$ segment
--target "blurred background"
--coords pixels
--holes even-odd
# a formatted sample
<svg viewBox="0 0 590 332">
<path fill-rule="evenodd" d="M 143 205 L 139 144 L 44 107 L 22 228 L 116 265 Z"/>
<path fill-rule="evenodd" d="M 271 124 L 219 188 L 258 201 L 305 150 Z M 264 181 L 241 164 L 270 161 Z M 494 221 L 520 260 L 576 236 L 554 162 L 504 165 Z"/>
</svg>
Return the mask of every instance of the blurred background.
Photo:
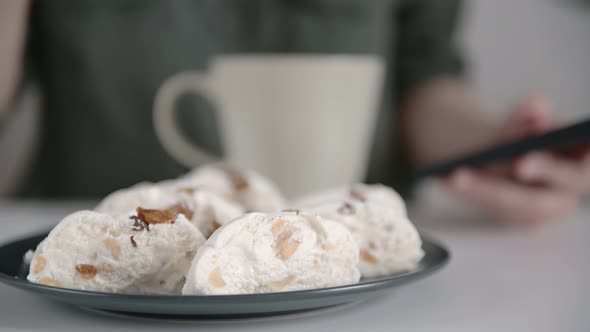
<svg viewBox="0 0 590 332">
<path fill-rule="evenodd" d="M 553 98 L 557 112 L 567 119 L 581 118 L 589 113 L 590 97 L 588 90 L 590 83 L 590 38 L 590 1 L 538 0 L 504 0 L 496 1 L 474 0 L 467 3 L 467 11 L 464 17 L 463 32 L 463 44 L 469 57 L 472 78 L 475 86 L 487 105 L 494 106 L 494 110 L 508 110 L 506 106 L 533 88 L 541 90 Z"/>
<path fill-rule="evenodd" d="M 461 41 L 469 61 L 469 74 L 476 88 L 492 112 L 503 112 L 519 96 L 531 91 L 531 87 L 545 93 L 553 98 L 556 110 L 566 120 L 578 119 L 588 113 L 590 105 L 590 38 L 590 4 L 584 1 L 544 0 L 475 0 L 467 2 L 463 19 Z M 30 99 L 22 106 L 26 111 L 15 115 L 0 134 L 0 196 L 6 196 L 15 188 L 30 158 L 31 153 L 35 147 L 38 114 L 35 108 L 35 99 Z"/>
</svg>

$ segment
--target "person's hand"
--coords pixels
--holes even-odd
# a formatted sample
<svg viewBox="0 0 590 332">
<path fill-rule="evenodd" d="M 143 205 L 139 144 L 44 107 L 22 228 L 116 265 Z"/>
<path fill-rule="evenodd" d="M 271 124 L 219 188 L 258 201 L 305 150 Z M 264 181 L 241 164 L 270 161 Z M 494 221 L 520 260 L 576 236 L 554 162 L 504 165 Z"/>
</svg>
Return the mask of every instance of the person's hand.
<svg viewBox="0 0 590 332">
<path fill-rule="evenodd" d="M 590 191 L 590 148 L 580 148 L 575 151 L 553 152 L 536 152 L 530 153 L 510 162 L 494 165 L 484 169 L 463 168 L 456 171 L 444 180 L 445 188 L 465 199 L 473 202 L 503 222 L 522 224 L 536 224 L 556 219 L 565 216 L 574 211 L 582 194 Z M 542 96 L 531 96 L 520 103 L 503 126 L 498 136 L 499 142 L 548 131 L 558 126 L 548 99 Z"/>
</svg>

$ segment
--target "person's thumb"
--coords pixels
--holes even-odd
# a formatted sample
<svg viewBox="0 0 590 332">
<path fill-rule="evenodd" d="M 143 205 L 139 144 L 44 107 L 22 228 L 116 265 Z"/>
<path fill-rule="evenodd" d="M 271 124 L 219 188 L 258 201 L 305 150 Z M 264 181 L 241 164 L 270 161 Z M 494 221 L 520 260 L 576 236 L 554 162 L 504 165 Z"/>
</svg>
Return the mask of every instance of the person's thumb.
<svg viewBox="0 0 590 332">
<path fill-rule="evenodd" d="M 540 94 L 531 94 L 517 103 L 505 123 L 502 135 L 503 139 L 508 140 L 517 139 L 525 136 L 537 134 L 547 131 L 556 127 L 556 123 L 550 99 L 544 95 Z"/>
</svg>

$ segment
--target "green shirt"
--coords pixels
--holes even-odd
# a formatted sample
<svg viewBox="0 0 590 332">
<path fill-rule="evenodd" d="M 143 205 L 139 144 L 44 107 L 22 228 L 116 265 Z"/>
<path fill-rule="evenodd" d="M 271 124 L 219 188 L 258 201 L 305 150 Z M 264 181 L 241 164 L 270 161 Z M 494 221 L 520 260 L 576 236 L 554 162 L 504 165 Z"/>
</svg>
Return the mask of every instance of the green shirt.
<svg viewBox="0 0 590 332">
<path fill-rule="evenodd" d="M 305 53 L 328 54 L 378 54 L 387 59 L 388 71 L 386 88 L 369 169 L 367 181 L 394 184 L 401 164 L 394 161 L 393 109 L 400 99 L 419 83 L 441 74 L 459 74 L 461 67 L 452 39 L 458 11 L 458 1 L 420 0 L 146 0 L 37 0 L 32 5 L 27 68 L 28 78 L 38 82 L 43 92 L 41 145 L 32 170 L 21 190 L 21 195 L 48 197 L 100 196 L 143 180 L 155 181 L 175 177 L 186 171 L 165 152 L 155 135 L 152 120 L 152 110 L 154 95 L 165 79 L 177 72 L 195 69 L 203 70 L 213 55 L 223 53 Z M 208 105 L 197 97 L 186 96 L 179 104 L 185 134 L 213 153 L 222 155 L 216 121 Z"/>
</svg>

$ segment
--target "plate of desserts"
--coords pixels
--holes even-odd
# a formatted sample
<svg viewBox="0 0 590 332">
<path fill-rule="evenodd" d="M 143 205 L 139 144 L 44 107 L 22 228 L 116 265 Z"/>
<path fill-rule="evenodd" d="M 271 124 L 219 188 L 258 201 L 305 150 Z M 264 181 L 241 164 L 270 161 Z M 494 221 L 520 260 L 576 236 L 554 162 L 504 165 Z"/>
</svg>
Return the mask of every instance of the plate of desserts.
<svg viewBox="0 0 590 332">
<path fill-rule="evenodd" d="M 0 245 L 0 281 L 59 301 L 87 308 L 125 313 L 223 318 L 271 316 L 326 308 L 368 300 L 385 291 L 426 276 L 442 267 L 449 259 L 449 252 L 435 241 L 420 234 L 408 218 L 403 200 L 392 188 L 377 184 L 350 184 L 307 195 L 288 203 L 272 181 L 255 172 L 224 164 L 214 164 L 200 167 L 177 179 L 153 183 L 143 183 L 114 192 L 103 199 L 94 210 L 78 211 L 64 217 L 51 231 Z"/>
</svg>

